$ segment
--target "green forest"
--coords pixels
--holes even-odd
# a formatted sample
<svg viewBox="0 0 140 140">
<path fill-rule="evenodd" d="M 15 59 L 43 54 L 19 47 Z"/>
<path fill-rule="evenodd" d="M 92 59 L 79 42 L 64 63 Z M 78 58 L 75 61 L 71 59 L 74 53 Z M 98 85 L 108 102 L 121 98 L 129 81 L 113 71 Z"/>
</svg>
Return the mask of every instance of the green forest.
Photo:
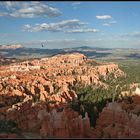
<svg viewBox="0 0 140 140">
<path fill-rule="evenodd" d="M 115 80 L 113 73 L 109 75 L 107 79 L 104 79 L 104 77 L 102 75 L 99 80 L 109 85 L 110 86 L 106 89 L 101 88 L 99 87 L 97 88 L 94 84 L 92 85 L 86 85 L 79 83 L 74 87 L 76 92 L 78 96 L 76 100 L 74 100 L 71 102 L 69 104 L 71 108 L 78 112 L 84 117 L 86 112 L 87 112 L 90 119 L 90 122 L 91 126 L 95 127 L 96 123 L 97 118 L 98 120 L 99 114 L 106 105 L 108 102 L 112 102 L 116 101 L 118 102 L 124 99 L 126 99 L 129 101 L 131 101 L 131 90 L 133 89 L 130 89 L 129 84 L 136 83 L 140 83 L 140 69 L 139 60 L 135 61 L 130 61 L 126 60 L 128 61 L 116 61 L 119 66 L 119 68 L 125 72 L 126 74 L 127 75 L 116 79 Z M 122 91 L 129 91 L 130 95 L 129 95 L 125 97 L 119 96 L 121 92 Z"/>
</svg>

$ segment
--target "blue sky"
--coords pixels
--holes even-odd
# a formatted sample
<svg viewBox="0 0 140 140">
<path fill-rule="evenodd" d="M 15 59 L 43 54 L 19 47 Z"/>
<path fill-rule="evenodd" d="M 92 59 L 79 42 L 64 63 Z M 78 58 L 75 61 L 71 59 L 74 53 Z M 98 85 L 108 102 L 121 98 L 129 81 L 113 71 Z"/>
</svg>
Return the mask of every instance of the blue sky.
<svg viewBox="0 0 140 140">
<path fill-rule="evenodd" d="M 22 2 L 14 1 L 16 2 L 8 1 L 0 2 L 0 44 L 14 44 L 19 43 L 26 47 L 41 47 L 42 42 L 48 48 L 57 48 L 78 47 L 83 45 L 97 47 L 112 47 L 125 48 L 129 47 L 134 48 L 139 48 L 140 44 L 140 2 L 85 2 L 81 1 L 75 2 L 57 2 L 41 1 L 37 2 L 33 1 L 25 2 L 27 1 Z"/>
</svg>

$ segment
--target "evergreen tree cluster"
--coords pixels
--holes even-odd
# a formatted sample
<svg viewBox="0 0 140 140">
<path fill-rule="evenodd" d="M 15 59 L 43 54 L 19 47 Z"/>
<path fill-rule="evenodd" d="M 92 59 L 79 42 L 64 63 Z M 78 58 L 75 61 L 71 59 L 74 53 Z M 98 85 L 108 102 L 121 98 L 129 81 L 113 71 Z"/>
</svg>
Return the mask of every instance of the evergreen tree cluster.
<svg viewBox="0 0 140 140">
<path fill-rule="evenodd" d="M 129 87 L 130 82 L 128 82 L 127 76 L 119 77 L 120 78 L 115 78 L 113 73 L 110 73 L 106 79 L 102 75 L 99 80 L 108 85 L 108 87 L 107 89 L 95 86 L 96 85 L 85 85 L 81 83 L 79 83 L 75 86 L 75 90 L 78 96 L 77 99 L 76 99 L 71 102 L 70 103 L 70 107 L 81 114 L 82 116 L 83 117 L 84 117 L 86 112 L 87 112 L 90 119 L 90 122 L 91 126 L 95 127 L 96 123 L 97 118 L 98 120 L 99 115 L 102 110 L 107 104 L 107 103 L 116 101 L 118 102 L 124 99 L 132 100 L 131 99 L 131 91 L 130 94 L 128 97 L 120 97 L 122 91 L 130 91 L 130 85 Z"/>
</svg>

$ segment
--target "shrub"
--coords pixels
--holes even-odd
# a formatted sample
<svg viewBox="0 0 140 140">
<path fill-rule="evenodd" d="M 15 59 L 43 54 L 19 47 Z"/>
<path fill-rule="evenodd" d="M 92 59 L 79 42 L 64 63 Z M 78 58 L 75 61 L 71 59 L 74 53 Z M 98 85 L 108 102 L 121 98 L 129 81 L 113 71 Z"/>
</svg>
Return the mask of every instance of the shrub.
<svg viewBox="0 0 140 140">
<path fill-rule="evenodd" d="M 20 131 L 20 127 L 19 129 L 17 123 L 12 120 L 0 120 L 0 133 L 19 133 Z"/>
</svg>

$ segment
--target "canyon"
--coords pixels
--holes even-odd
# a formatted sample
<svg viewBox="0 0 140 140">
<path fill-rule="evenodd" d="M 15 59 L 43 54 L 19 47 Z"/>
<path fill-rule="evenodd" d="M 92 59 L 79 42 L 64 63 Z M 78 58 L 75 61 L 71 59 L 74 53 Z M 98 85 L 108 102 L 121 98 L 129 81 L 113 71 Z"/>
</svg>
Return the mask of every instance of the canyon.
<svg viewBox="0 0 140 140">
<path fill-rule="evenodd" d="M 108 85 L 102 81 L 100 77 L 107 79 L 112 73 L 115 79 L 121 77 L 125 77 L 126 74 L 121 70 L 117 64 L 109 62 L 100 63 L 95 61 L 97 65 L 91 65 L 92 60 L 87 58 L 84 54 L 77 53 L 61 55 L 61 54 L 50 57 L 39 59 L 28 60 L 23 62 L 16 62 L 8 65 L 4 65 L 0 66 L 0 120 L 14 120 L 18 125 L 21 130 L 21 134 L 20 137 L 26 138 L 25 132 L 30 132 L 38 134 L 39 137 L 44 138 L 116 138 L 131 138 L 140 136 L 138 124 L 139 124 L 139 98 L 138 94 L 139 88 L 137 88 L 132 97 L 133 103 L 130 103 L 126 101 L 123 101 L 119 103 L 115 102 L 109 103 L 106 106 L 100 114 L 95 127 L 90 126 L 89 114 L 85 113 L 85 117 L 83 117 L 77 112 L 68 106 L 68 103 L 76 99 L 78 95 L 74 89 L 75 86 L 79 83 L 86 85 L 94 85 L 101 88 L 108 88 Z M 19 136 L 15 134 L 0 134 L 0 138 L 19 137 Z"/>
</svg>

